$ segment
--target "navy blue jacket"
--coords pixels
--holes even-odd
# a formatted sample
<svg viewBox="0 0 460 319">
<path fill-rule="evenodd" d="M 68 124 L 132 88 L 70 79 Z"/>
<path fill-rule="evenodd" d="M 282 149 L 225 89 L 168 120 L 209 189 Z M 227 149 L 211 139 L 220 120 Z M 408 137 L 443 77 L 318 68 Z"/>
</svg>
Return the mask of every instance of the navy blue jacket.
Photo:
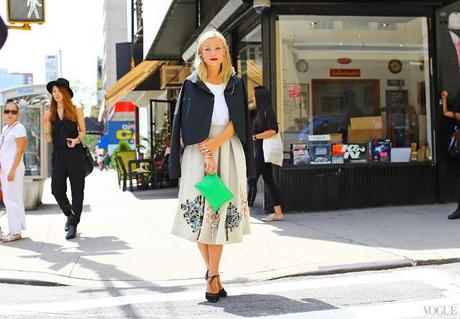
<svg viewBox="0 0 460 319">
<path fill-rule="evenodd" d="M 199 77 L 197 73 L 193 72 L 184 82 L 176 105 L 172 129 L 171 149 L 169 163 L 169 170 L 170 178 L 179 178 L 181 173 L 180 162 L 181 149 L 180 140 L 181 136 L 185 146 L 199 143 L 208 138 L 211 124 L 214 104 L 214 96 L 205 84 Z M 234 74 L 229 80 L 224 91 L 225 98 L 229 112 L 229 117 L 233 124 L 235 132 L 243 146 L 246 160 L 247 172 L 248 177 L 255 176 L 254 148 L 253 144 L 251 128 L 251 120 L 248 107 L 246 91 L 243 80 Z"/>
</svg>

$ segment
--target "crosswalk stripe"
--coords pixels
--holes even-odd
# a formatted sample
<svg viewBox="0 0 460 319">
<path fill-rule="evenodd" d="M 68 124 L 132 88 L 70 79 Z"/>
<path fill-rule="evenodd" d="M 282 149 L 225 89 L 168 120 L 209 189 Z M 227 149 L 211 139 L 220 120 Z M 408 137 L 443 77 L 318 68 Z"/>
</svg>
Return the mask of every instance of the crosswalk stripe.
<svg viewBox="0 0 460 319">
<path fill-rule="evenodd" d="M 444 271 L 420 268 L 420 269 L 401 270 L 397 271 L 374 273 L 336 277 L 320 278 L 312 279 L 311 277 L 301 280 L 292 280 L 284 282 L 268 283 L 258 284 L 236 287 L 232 287 L 230 291 L 233 296 L 252 294 L 259 294 L 262 290 L 264 294 L 279 294 L 283 292 L 320 288 L 340 287 L 367 284 L 374 284 L 407 281 L 415 281 L 424 282 L 444 290 L 446 298 L 450 298 L 454 295 L 459 299 L 460 294 L 459 287 L 451 284 L 452 280 L 451 276 Z M 183 292 L 165 293 L 160 292 L 140 295 L 121 296 L 81 300 L 77 301 L 65 301 L 49 302 L 29 304 L 20 304 L 0 306 L 0 314 L 6 314 L 41 313 L 65 311 L 73 311 L 98 308 L 103 308 L 136 304 L 170 302 L 198 300 L 202 300 L 204 296 L 203 291 L 192 290 Z M 339 309 L 337 310 L 327 310 L 321 311 L 321 316 L 328 313 L 326 311 L 338 311 L 344 314 L 345 309 Z M 308 315 L 314 315 L 311 311 Z M 365 309 L 361 307 L 356 309 Z"/>
</svg>

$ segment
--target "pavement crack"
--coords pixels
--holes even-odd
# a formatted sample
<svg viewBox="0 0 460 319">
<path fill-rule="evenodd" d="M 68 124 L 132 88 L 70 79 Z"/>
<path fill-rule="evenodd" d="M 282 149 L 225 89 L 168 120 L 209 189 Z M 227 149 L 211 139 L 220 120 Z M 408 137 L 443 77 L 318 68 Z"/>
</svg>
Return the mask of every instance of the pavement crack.
<svg viewBox="0 0 460 319">
<path fill-rule="evenodd" d="M 69 273 L 69 277 L 71 277 L 74 269 L 78 262 L 80 258 L 80 256 L 78 256 L 72 267 L 72 268 Z"/>
</svg>

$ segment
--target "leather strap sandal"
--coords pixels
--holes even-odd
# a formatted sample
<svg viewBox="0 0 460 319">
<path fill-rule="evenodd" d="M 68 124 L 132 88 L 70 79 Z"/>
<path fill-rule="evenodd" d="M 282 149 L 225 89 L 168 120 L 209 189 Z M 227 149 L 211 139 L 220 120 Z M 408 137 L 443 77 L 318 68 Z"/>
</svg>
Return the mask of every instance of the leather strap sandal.
<svg viewBox="0 0 460 319">
<path fill-rule="evenodd" d="M 228 295 L 225 289 L 223 288 L 221 289 L 220 289 L 218 293 L 219 293 L 219 296 L 224 298 Z M 209 277 L 208 278 L 208 274 L 209 270 L 207 270 L 205 274 L 205 280 L 207 281 Z M 217 275 L 219 278 L 220 280 L 220 275 Z"/>
<path fill-rule="evenodd" d="M 220 292 L 215 293 L 207 292 L 205 294 L 205 298 L 210 302 L 214 302 L 212 303 L 218 302 L 220 298 L 219 293 Z M 219 275 L 214 275 L 216 276 L 208 277 L 207 282 L 210 286 L 212 284 L 213 280 L 219 277 Z"/>
</svg>

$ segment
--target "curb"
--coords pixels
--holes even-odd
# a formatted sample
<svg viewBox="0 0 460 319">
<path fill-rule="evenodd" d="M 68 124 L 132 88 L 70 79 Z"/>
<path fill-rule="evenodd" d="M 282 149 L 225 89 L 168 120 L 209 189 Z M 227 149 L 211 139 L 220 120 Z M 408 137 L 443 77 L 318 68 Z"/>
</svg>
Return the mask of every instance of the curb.
<svg viewBox="0 0 460 319">
<path fill-rule="evenodd" d="M 298 273 L 290 275 L 281 276 L 270 279 L 270 280 L 274 280 L 284 278 L 294 277 L 309 276 L 317 276 L 330 275 L 350 273 L 356 272 L 373 271 L 394 269 L 401 268 L 415 267 L 417 263 L 410 259 L 403 259 L 401 260 L 379 262 L 359 263 L 355 264 L 337 265 L 326 267 L 320 270 L 311 271 Z"/>
<path fill-rule="evenodd" d="M 45 281 L 32 279 L 28 279 L 10 278 L 4 278 L 0 277 L 0 284 L 6 284 L 23 285 L 34 286 L 49 287 L 68 286 L 68 285 L 56 282 Z"/>
<path fill-rule="evenodd" d="M 405 259 L 383 262 L 375 262 L 341 265 L 336 265 L 313 271 L 301 272 L 285 275 L 277 276 L 263 280 L 261 281 L 269 281 L 287 278 L 307 276 L 319 276 L 341 274 L 357 272 L 374 271 L 394 269 L 425 266 L 451 264 L 460 262 L 460 258 L 451 258 L 447 259 L 439 260 L 434 259 L 430 260 L 417 260 Z M 0 284 L 10 284 L 49 287 L 59 287 L 74 286 L 71 284 L 66 284 L 61 282 L 35 279 L 12 277 L 2 277 L 0 271 Z M 66 279 L 70 281 L 75 280 L 81 280 L 80 278 L 66 277 Z M 99 280 L 96 282 L 107 282 L 103 280 Z M 237 283 L 236 281 L 230 280 L 231 283 Z M 164 282 L 168 281 L 172 282 L 175 280 L 165 280 Z M 190 281 L 187 285 L 194 285 Z M 45 275 L 42 273 L 38 273 L 38 275 Z M 109 281 L 113 283 L 117 281 Z M 145 280 L 146 284 L 149 281 Z"/>
</svg>

